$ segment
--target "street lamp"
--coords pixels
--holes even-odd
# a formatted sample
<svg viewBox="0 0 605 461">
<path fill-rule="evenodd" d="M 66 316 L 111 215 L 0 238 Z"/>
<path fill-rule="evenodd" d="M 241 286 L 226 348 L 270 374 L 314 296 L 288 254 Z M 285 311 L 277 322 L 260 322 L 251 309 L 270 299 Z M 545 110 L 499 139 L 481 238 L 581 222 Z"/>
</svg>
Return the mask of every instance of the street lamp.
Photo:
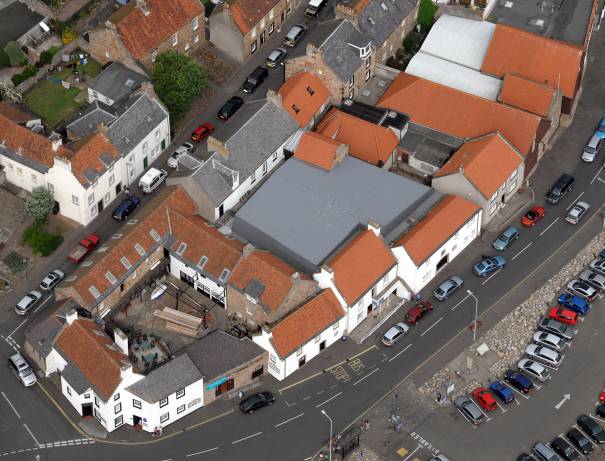
<svg viewBox="0 0 605 461">
<path fill-rule="evenodd" d="M 333 427 L 333 422 L 332 420 L 325 411 L 326 410 L 321 410 L 321 413 L 329 420 L 330 424 L 330 436 L 328 445 L 329 447 L 329 461 L 333 460 L 331 456 L 332 452 L 332 437 L 333 431 L 332 433 Z"/>
<path fill-rule="evenodd" d="M 467 288 L 467 294 L 474 298 L 475 304 L 475 314 L 474 318 L 473 337 L 473 343 L 475 342 L 476 336 L 477 325 L 478 307 L 478 300 L 476 296 L 469 290 Z"/>
</svg>

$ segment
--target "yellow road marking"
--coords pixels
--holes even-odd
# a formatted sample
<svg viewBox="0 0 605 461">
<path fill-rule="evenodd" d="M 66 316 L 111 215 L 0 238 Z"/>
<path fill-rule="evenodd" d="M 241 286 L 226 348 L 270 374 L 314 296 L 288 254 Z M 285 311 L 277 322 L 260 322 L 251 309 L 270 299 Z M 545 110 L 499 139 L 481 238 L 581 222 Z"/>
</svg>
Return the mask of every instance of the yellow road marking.
<svg viewBox="0 0 605 461">
<path fill-rule="evenodd" d="M 403 458 L 405 456 L 409 453 L 409 452 L 410 451 L 403 447 L 402 447 L 397 450 L 397 454 Z"/>
</svg>

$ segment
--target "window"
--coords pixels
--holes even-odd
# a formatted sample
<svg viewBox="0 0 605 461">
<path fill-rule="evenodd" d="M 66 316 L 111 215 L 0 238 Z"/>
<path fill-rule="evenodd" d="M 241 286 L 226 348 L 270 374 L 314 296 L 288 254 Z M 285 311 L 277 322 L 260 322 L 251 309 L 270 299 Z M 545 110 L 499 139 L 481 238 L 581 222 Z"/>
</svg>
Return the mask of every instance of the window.
<svg viewBox="0 0 605 461">
<path fill-rule="evenodd" d="M 185 51 L 189 50 L 190 46 L 190 43 L 188 42 L 186 42 L 184 49 Z"/>
<path fill-rule="evenodd" d="M 186 410 L 184 409 L 186 408 L 185 404 L 182 405 L 177 408 L 177 414 L 179 414 Z"/>
<path fill-rule="evenodd" d="M 208 260 L 208 257 L 204 255 L 200 258 L 200 260 L 197 265 L 200 269 L 203 269 Z"/>
<path fill-rule="evenodd" d="M 255 176 L 255 171 L 253 171 L 250 177 L 251 181 L 251 183 L 254 183 L 256 179 Z"/>
<path fill-rule="evenodd" d="M 84 394 L 84 398 L 87 399 L 91 398 L 90 397 L 90 395 L 91 394 L 88 393 Z"/>
<path fill-rule="evenodd" d="M 371 72 L 368 68 L 367 72 L 366 70 L 365 81 L 368 81 L 371 77 Z"/>
<path fill-rule="evenodd" d="M 172 45 L 173 47 L 177 45 L 178 43 L 178 32 L 172 36 Z"/>
<path fill-rule="evenodd" d="M 192 22 L 192 27 L 193 31 L 196 31 L 199 27 L 199 17 L 195 17 Z"/>
<path fill-rule="evenodd" d="M 114 401 L 118 401 L 120 398 L 120 394 L 118 393 L 114 395 Z"/>
<path fill-rule="evenodd" d="M 516 188 L 516 181 L 514 181 L 510 184 L 509 189 L 509 193 L 515 192 L 514 191 Z"/>
<path fill-rule="evenodd" d="M 272 23 L 269 25 L 268 35 L 271 36 L 274 31 L 274 22 L 270 22 Z"/>
<path fill-rule="evenodd" d="M 187 244 L 185 242 L 181 242 L 176 252 L 178 255 L 182 255 L 186 249 L 187 248 Z"/>
<path fill-rule="evenodd" d="M 155 138 L 157 141 L 160 137 L 160 133 L 159 129 L 155 131 L 154 136 L 155 134 Z"/>
<path fill-rule="evenodd" d="M 67 394 L 71 396 L 71 391 L 69 386 L 66 386 L 66 388 Z"/>
<path fill-rule="evenodd" d="M 142 408 L 141 403 L 141 401 L 134 399 L 133 398 L 132 403 L 134 408 L 140 409 Z"/>
<path fill-rule="evenodd" d="M 260 376 L 264 373 L 264 366 L 261 364 L 254 369 L 252 373 L 251 378 L 254 379 Z"/>
<path fill-rule="evenodd" d="M 94 206 L 90 208 L 91 216 L 95 216 L 97 213 L 97 208 L 98 207 Z"/>
<path fill-rule="evenodd" d="M 255 39 L 251 44 L 251 49 L 250 47 L 251 53 L 252 54 L 254 54 L 257 48 L 257 43 Z"/>
<path fill-rule="evenodd" d="M 37 183 L 37 176 L 35 174 L 31 174 L 31 179 L 33 183 Z"/>
<path fill-rule="evenodd" d="M 134 245 L 135 249 L 140 256 L 144 256 L 145 254 L 145 250 L 142 246 L 141 244 L 137 243 Z"/>
<path fill-rule="evenodd" d="M 105 204 L 108 204 L 110 200 L 110 192 L 107 192 L 105 195 L 104 200 Z"/>
<path fill-rule="evenodd" d="M 79 200 L 77 196 L 76 195 L 72 195 L 72 201 L 74 205 L 79 206 Z"/>
<path fill-rule="evenodd" d="M 338 320 L 333 326 L 333 330 L 337 330 L 339 325 L 339 324 Z"/>
<path fill-rule="evenodd" d="M 161 399 L 159 403 L 160 408 L 161 408 L 167 405 L 168 403 L 168 397 L 164 397 L 166 398 Z"/>
<path fill-rule="evenodd" d="M 317 336 L 314 340 L 315 344 L 316 343 L 320 342 L 321 338 L 321 335 Z"/>
<path fill-rule="evenodd" d="M 91 205 L 94 203 L 94 193 L 92 194 L 88 197 L 88 204 Z"/>
<path fill-rule="evenodd" d="M 111 285 L 115 284 L 117 281 L 116 277 L 115 277 L 111 271 L 106 271 L 105 275 L 106 279 L 110 282 Z"/>
<path fill-rule="evenodd" d="M 496 200 L 498 193 L 498 191 L 497 191 L 491 196 L 490 201 L 490 202 L 494 202 Z"/>
<path fill-rule="evenodd" d="M 307 88 L 307 93 L 308 91 L 309 95 L 313 96 L 315 92 L 309 85 Z"/>
<path fill-rule="evenodd" d="M 122 264 L 127 270 L 131 268 L 132 266 L 132 265 L 128 259 L 124 256 L 120 258 L 120 260 Z"/>
<path fill-rule="evenodd" d="M 271 354 L 270 353 L 269 358 L 270 362 L 273 364 L 277 363 L 276 362 L 276 358 L 275 355 Z"/>
<path fill-rule="evenodd" d="M 149 233 L 156 242 L 158 242 L 161 240 L 160 236 L 155 229 L 151 229 L 149 232 Z"/>
<path fill-rule="evenodd" d="M 517 169 L 515 169 L 511 174 L 509 178 L 511 180 L 515 178 L 517 174 Z"/>
<path fill-rule="evenodd" d="M 147 141 L 143 143 L 142 147 L 143 153 L 147 153 L 148 151 L 148 143 Z"/>
<path fill-rule="evenodd" d="M 353 99 L 354 97 L 354 89 L 351 89 L 349 93 L 349 99 Z"/>
<path fill-rule="evenodd" d="M 491 215 L 496 211 L 497 207 L 497 203 L 494 203 L 491 207 L 489 213 Z"/>
<path fill-rule="evenodd" d="M 47 187 L 49 191 L 49 192 L 54 193 L 54 186 L 52 184 L 48 183 L 47 186 Z"/>
<path fill-rule="evenodd" d="M 105 51 L 105 56 L 106 58 L 110 58 L 110 53 L 107 51 Z"/>
<path fill-rule="evenodd" d="M 267 172 L 267 162 L 265 161 L 262 166 L 262 172 L 264 176 Z"/>
<path fill-rule="evenodd" d="M 178 399 L 184 396 L 185 394 L 185 390 L 184 388 L 179 390 L 176 393 L 176 398 Z"/>
<path fill-rule="evenodd" d="M 251 34 L 251 36 L 253 39 L 256 38 L 256 26 L 252 29 Z"/>
<path fill-rule="evenodd" d="M 166 413 L 160 416 L 160 423 L 162 423 L 168 420 L 169 418 L 169 413 L 170 412 Z"/>
<path fill-rule="evenodd" d="M 297 356 L 302 354 L 303 350 L 302 352 L 302 348 L 298 348 L 296 352 L 296 354 Z"/>
<path fill-rule="evenodd" d="M 349 83 L 349 88 L 352 88 L 354 85 L 354 75 L 350 78 Z"/>
<path fill-rule="evenodd" d="M 300 111 L 300 109 L 295 103 L 294 105 L 293 103 L 292 108 L 297 115 Z"/>
<path fill-rule="evenodd" d="M 123 417 L 122 415 L 120 416 L 114 420 L 114 423 L 116 428 L 122 425 L 123 425 Z"/>
<path fill-rule="evenodd" d="M 115 414 L 119 414 L 122 410 L 122 404 L 120 403 L 116 403 L 118 404 L 114 405 L 114 412 Z"/>
<path fill-rule="evenodd" d="M 370 68 L 371 64 L 371 56 L 370 56 L 366 59 L 365 64 L 365 68 L 368 69 Z"/>
<path fill-rule="evenodd" d="M 98 397 L 95 396 L 94 400 L 95 404 L 95 406 L 99 407 L 99 402 Z"/>
<path fill-rule="evenodd" d="M 157 49 L 153 49 L 155 50 L 152 50 L 151 55 L 151 61 L 154 62 L 156 61 L 157 56 L 158 52 Z"/>
<path fill-rule="evenodd" d="M 199 41 L 199 37 L 200 36 L 196 35 L 194 37 L 194 42 L 196 45 Z"/>
</svg>

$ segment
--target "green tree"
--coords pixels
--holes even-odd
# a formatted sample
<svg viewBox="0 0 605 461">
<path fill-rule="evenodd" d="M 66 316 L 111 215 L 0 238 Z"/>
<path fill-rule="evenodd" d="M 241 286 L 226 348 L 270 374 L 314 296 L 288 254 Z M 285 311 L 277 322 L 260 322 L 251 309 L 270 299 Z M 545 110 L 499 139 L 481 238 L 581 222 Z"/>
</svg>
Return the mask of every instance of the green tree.
<svg viewBox="0 0 605 461">
<path fill-rule="evenodd" d="M 436 5 L 430 0 L 420 0 L 417 23 L 421 26 L 422 32 L 428 32 L 432 26 L 435 20 L 435 15 L 438 9 L 437 5 Z"/>
<path fill-rule="evenodd" d="M 206 69 L 190 57 L 184 54 L 172 50 L 158 55 L 151 74 L 155 91 L 167 108 L 170 114 L 171 122 L 173 126 L 179 121 L 189 108 L 193 100 L 200 95 L 207 85 L 208 78 Z"/>
<path fill-rule="evenodd" d="M 49 214 L 51 213 L 54 206 L 54 199 L 53 195 L 49 190 L 42 186 L 40 186 L 33 189 L 31 195 L 25 200 L 24 207 L 24 211 L 29 215 L 35 219 L 36 224 L 41 224 L 45 222 Z"/>
</svg>

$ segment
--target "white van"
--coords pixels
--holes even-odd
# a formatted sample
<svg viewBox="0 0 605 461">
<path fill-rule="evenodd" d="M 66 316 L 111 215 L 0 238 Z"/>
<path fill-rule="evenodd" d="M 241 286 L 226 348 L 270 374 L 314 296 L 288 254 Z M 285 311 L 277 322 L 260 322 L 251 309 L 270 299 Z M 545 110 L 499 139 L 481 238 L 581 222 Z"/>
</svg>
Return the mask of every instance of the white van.
<svg viewBox="0 0 605 461">
<path fill-rule="evenodd" d="M 160 186 L 167 176 L 167 171 L 154 168 L 150 168 L 139 181 L 139 188 L 145 193 L 151 193 Z"/>
</svg>

